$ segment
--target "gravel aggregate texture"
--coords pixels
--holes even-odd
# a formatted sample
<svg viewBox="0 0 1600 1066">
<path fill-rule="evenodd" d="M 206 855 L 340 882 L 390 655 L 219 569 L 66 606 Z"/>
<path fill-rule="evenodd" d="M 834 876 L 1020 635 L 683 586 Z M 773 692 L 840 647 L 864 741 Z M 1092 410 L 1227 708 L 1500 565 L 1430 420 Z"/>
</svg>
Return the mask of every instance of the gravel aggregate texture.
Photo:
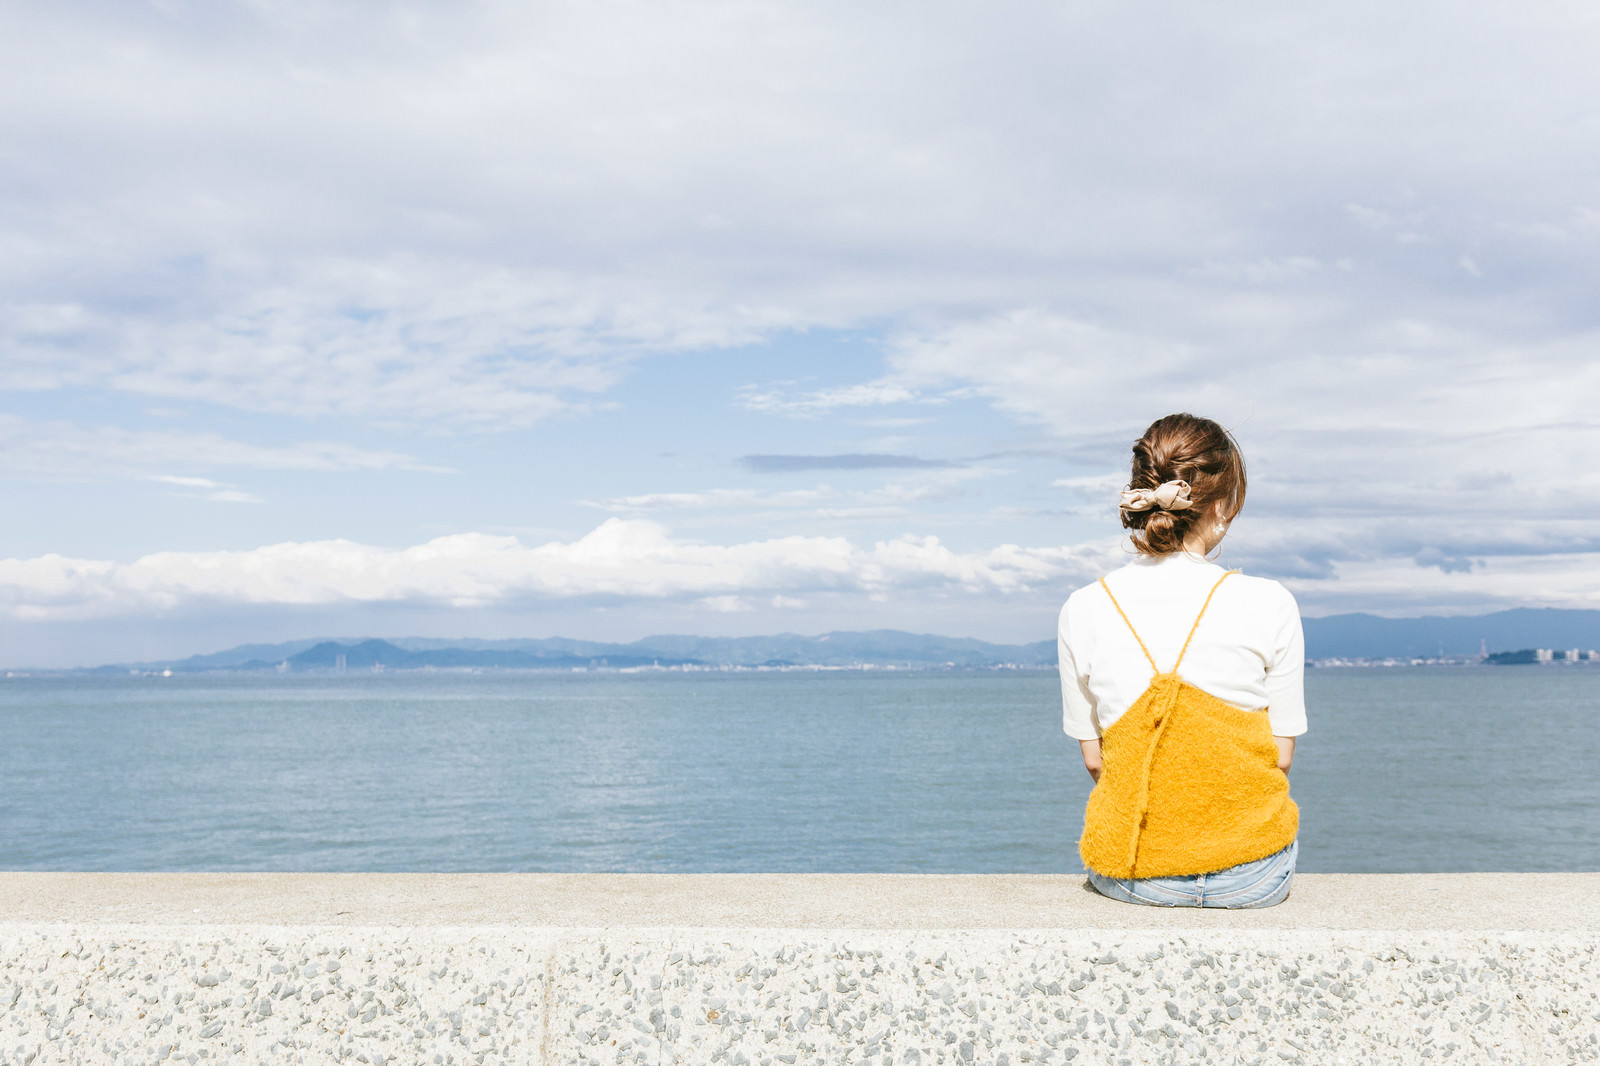
<svg viewBox="0 0 1600 1066">
<path fill-rule="evenodd" d="M 1600 910 L 1585 905 L 1600 875 L 1500 875 L 1504 906 L 1486 906 L 1455 878 L 1306 880 L 1322 922 L 1300 921 L 1289 905 L 1258 912 L 1159 911 L 1084 899 L 1079 878 L 1055 878 L 1056 900 L 1041 900 L 983 878 L 839 880 L 845 903 L 881 917 L 875 922 L 723 924 L 716 920 L 815 892 L 829 880 L 664 878 L 609 897 L 605 875 L 558 884 L 533 874 L 487 886 L 474 874 L 421 891 L 409 875 L 303 875 L 156 875 L 0 874 L 0 1063 L 540 1063 L 879 1064 L 883 1066 L 1190 1063 L 1600 1063 Z M 1566 909 L 1512 906 L 1544 876 L 1568 877 Z M 508 905 L 496 922 L 459 903 L 499 893 Z M 581 924 L 580 887 L 606 921 Z M 972 920 L 912 927 L 904 920 L 964 914 Z M 795 903 L 801 918 L 840 903 Z M 662 922 L 698 908 L 706 921 Z M 1346 921 L 1330 915 L 1350 896 Z"/>
</svg>

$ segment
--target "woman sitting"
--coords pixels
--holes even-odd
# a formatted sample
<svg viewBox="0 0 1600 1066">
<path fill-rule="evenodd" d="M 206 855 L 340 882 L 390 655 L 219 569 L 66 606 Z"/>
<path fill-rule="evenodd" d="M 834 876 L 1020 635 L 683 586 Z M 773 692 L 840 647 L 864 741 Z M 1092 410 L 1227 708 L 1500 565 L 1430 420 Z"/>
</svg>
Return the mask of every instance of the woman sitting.
<svg viewBox="0 0 1600 1066">
<path fill-rule="evenodd" d="M 1243 505 L 1246 488 L 1245 464 L 1233 436 L 1216 423 L 1187 413 L 1158 419 L 1133 446 L 1132 476 L 1119 506 L 1138 556 L 1128 565 L 1073 593 L 1059 615 L 1059 655 L 1066 733 L 1080 742 L 1084 764 L 1096 783 L 1088 801 L 1080 851 L 1096 891 L 1126 902 L 1164 906 L 1259 907 L 1274 905 L 1289 895 L 1297 853 L 1298 809 L 1289 796 L 1288 774 L 1297 738 L 1306 728 L 1303 688 L 1304 648 L 1299 612 L 1291 594 L 1276 581 L 1239 575 L 1208 561 Z"/>
</svg>

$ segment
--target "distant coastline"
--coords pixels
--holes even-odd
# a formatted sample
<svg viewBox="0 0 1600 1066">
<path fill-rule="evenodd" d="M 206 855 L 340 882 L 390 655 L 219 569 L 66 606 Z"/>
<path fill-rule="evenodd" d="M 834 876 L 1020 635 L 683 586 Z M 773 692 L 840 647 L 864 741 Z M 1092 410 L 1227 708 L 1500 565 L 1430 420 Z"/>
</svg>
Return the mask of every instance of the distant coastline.
<svg viewBox="0 0 1600 1066">
<path fill-rule="evenodd" d="M 495 641 L 418 638 L 295 641 L 277 645 L 249 645 L 179 660 L 118 664 L 49 673 L 82 675 L 243 673 L 320 674 L 402 671 L 530 671 L 561 672 L 673 670 L 683 672 L 759 670 L 778 671 L 932 669 L 961 670 L 1055 669 L 1055 641 L 1010 645 L 889 630 L 801 635 L 790 634 L 731 638 L 664 636 L 623 644 L 572 640 L 561 638 Z"/>
<path fill-rule="evenodd" d="M 932 670 L 1046 670 L 1056 668 L 1056 641 L 1010 644 L 891 630 L 732 637 L 664 635 L 623 643 L 556 638 L 497 640 L 420 638 L 315 638 L 272 644 L 250 644 L 180 659 L 121 663 L 61 670 L 31 670 L 19 664 L 4 674 L 89 675 L 243 673 L 319 673 L 403 671 L 641 671 L 781 671 L 907 669 Z M 1520 609 L 1475 616 L 1442 616 L 1394 619 L 1360 613 L 1304 619 L 1308 663 L 1312 667 L 1457 666 L 1476 664 L 1588 665 L 1600 660 L 1600 610 Z"/>
<path fill-rule="evenodd" d="M 1575 657 L 1566 657 L 1566 653 L 1549 654 L 1552 649 L 1521 649 L 1516 651 L 1495 653 L 1474 657 L 1412 657 L 1353 658 L 1333 657 L 1307 660 L 1306 666 L 1317 668 L 1370 668 L 1427 666 L 1450 667 L 1505 666 L 1512 665 L 1587 665 L 1600 666 L 1600 652 L 1584 650 Z"/>
</svg>

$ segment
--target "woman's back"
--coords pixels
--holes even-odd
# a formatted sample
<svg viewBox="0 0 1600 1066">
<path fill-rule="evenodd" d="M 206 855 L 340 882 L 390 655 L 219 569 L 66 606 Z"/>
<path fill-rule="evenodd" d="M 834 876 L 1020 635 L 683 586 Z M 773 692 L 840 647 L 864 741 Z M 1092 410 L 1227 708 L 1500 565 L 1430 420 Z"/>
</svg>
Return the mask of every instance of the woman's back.
<svg viewBox="0 0 1600 1066">
<path fill-rule="evenodd" d="M 1221 566 L 1182 552 L 1158 557 L 1142 557 L 1105 577 L 1106 588 L 1095 582 L 1076 591 L 1062 608 L 1058 630 L 1065 731 L 1079 741 L 1095 739 L 1143 693 L 1154 672 L 1139 645 L 1141 639 L 1161 672 L 1171 669 L 1208 594 L 1225 572 Z M 1247 710 L 1268 709 L 1273 735 L 1291 737 L 1306 732 L 1303 692 L 1303 638 L 1298 610 L 1291 594 L 1278 582 L 1235 574 L 1215 593 L 1184 657 L 1181 673 L 1185 680 L 1229 704 Z M 1126 623 L 1118 612 L 1117 603 L 1127 615 Z"/>
</svg>

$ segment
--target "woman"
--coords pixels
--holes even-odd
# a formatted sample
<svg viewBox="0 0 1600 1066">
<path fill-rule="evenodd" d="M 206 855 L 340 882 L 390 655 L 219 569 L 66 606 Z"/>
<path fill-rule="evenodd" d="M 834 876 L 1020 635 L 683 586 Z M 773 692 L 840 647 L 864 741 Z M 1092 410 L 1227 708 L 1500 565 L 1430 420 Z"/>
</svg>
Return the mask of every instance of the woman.
<svg viewBox="0 0 1600 1066">
<path fill-rule="evenodd" d="M 1132 473 L 1119 507 L 1138 555 L 1133 562 L 1072 594 L 1059 616 L 1059 654 L 1066 732 L 1080 742 L 1084 764 L 1096 783 L 1088 802 L 1080 850 L 1095 890 L 1125 902 L 1170 906 L 1261 907 L 1279 903 L 1289 894 L 1297 851 L 1298 810 L 1289 796 L 1288 775 L 1297 737 L 1305 732 L 1303 638 L 1296 601 L 1278 582 L 1239 575 L 1208 561 L 1243 505 L 1247 483 L 1243 458 L 1231 434 L 1211 420 L 1177 413 L 1156 421 L 1133 446 Z"/>
</svg>

